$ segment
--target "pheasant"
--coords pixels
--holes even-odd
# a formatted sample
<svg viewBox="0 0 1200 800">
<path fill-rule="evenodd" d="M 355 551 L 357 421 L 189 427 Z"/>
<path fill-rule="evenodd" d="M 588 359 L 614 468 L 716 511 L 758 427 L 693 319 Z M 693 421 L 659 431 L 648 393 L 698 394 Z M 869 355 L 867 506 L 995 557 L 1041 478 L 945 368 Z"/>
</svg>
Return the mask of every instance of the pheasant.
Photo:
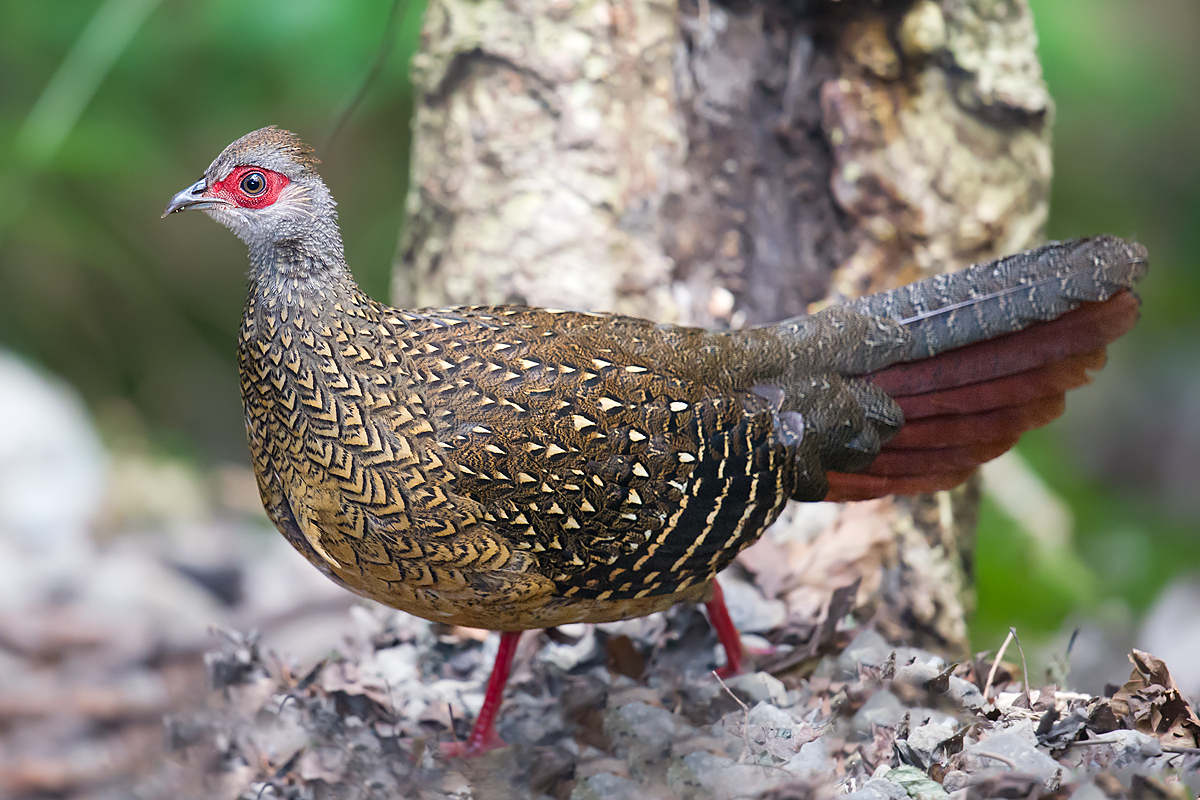
<svg viewBox="0 0 1200 800">
<path fill-rule="evenodd" d="M 194 185 L 173 196 L 163 215 L 198 208 L 236 233 L 250 249 L 249 293 L 237 346 L 249 448 L 264 507 L 283 536 L 325 575 L 355 593 L 433 621 L 501 631 L 501 643 L 480 714 L 466 743 L 447 743 L 446 752 L 472 756 L 502 743 L 493 726 L 520 632 L 570 623 L 613 621 L 657 612 L 683 601 L 705 602 L 726 652 L 726 672 L 740 668 L 741 647 L 714 577 L 773 522 L 787 501 L 854 500 L 951 488 L 1063 410 L 1065 390 L 1084 384 L 1105 359 L 1105 346 L 1134 326 L 1140 304 L 1129 288 L 1146 270 L 1145 248 L 1110 236 L 1064 241 L 768 326 L 714 332 L 622 316 L 516 306 L 396 309 L 363 295 L 346 265 L 333 199 L 317 173 L 314 152 L 288 131 L 268 126 L 229 144 Z"/>
</svg>

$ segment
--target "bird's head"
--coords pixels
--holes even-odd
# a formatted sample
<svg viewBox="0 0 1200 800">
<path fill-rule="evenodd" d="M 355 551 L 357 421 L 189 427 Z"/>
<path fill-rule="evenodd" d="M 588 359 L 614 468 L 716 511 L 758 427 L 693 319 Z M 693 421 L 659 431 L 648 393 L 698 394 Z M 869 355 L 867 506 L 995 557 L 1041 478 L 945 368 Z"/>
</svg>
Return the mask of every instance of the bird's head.
<svg viewBox="0 0 1200 800">
<path fill-rule="evenodd" d="M 250 246 L 252 256 L 279 248 L 298 249 L 312 257 L 314 250 L 334 251 L 341 257 L 341 242 L 337 227 L 334 201 L 314 168 L 318 162 L 311 149 L 290 132 L 271 126 L 247 134 L 229 145 L 212 163 L 199 181 L 175 195 L 166 206 L 162 216 L 189 209 L 199 209 L 229 228 Z"/>
</svg>

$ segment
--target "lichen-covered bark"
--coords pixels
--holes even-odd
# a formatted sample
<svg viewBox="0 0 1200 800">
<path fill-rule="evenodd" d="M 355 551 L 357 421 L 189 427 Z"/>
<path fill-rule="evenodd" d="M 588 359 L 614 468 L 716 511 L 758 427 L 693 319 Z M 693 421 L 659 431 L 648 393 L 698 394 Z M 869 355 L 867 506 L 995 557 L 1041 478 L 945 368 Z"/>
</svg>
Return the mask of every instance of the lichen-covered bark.
<svg viewBox="0 0 1200 800">
<path fill-rule="evenodd" d="M 764 322 L 1034 245 L 1045 223 L 1050 175 L 1050 101 L 1041 77 L 1030 13 L 1024 0 L 917 0 L 913 2 L 738 0 L 543 2 L 536 0 L 432 0 L 413 72 L 419 94 L 408 221 L 401 245 L 392 299 L 406 305 L 514 302 L 627 312 L 656 319 L 719 326 Z M 948 495 L 875 504 L 869 512 L 884 522 L 888 542 L 877 542 L 879 526 L 862 524 L 863 513 L 796 508 L 782 524 L 782 536 L 816 528 L 831 533 L 810 543 L 835 554 L 811 562 L 878 573 L 859 590 L 860 608 L 895 635 L 957 651 L 965 650 L 964 598 L 970 596 L 964 571 L 977 494 L 969 487 Z M 859 551 L 845 537 L 866 530 Z M 813 574 L 808 585 L 826 585 L 823 575 Z"/>
<path fill-rule="evenodd" d="M 393 298 L 403 304 L 510 302 L 620 311 L 662 319 L 683 319 L 672 303 L 671 261 L 659 243 L 658 225 L 672 182 L 681 179 L 686 140 L 673 95 L 672 63 L 677 47 L 674 10 L 665 4 L 648 2 L 546 2 L 541 0 L 497 1 L 434 0 L 428 8 L 421 51 L 413 62 L 413 74 L 421 100 L 415 122 L 415 152 L 402 257 Z"/>
</svg>

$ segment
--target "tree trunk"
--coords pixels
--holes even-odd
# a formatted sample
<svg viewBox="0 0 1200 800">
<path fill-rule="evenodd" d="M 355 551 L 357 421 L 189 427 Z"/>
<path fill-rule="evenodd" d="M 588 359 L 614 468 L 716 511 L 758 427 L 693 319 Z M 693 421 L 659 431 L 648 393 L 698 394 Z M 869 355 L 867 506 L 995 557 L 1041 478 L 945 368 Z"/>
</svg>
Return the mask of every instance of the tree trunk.
<svg viewBox="0 0 1200 800">
<path fill-rule="evenodd" d="M 397 305 L 517 303 L 622 312 L 659 320 L 719 327 L 767 322 L 1032 246 L 1041 238 L 1049 201 L 1051 105 L 1036 56 L 1033 23 L 1024 0 L 919 0 L 915 2 L 682 0 L 679 6 L 647 0 L 577 2 L 536 0 L 431 0 L 413 73 L 418 95 L 409 212 L 392 289 Z M 889 637 L 959 655 L 967 650 L 965 610 L 969 605 L 968 553 L 979 493 L 969 485 L 950 494 L 844 506 L 794 504 L 761 546 L 788 559 L 798 573 L 785 595 L 793 612 L 817 614 L 832 590 L 862 577 L 855 606 Z M 750 550 L 743 563 L 753 571 L 768 560 Z"/>
</svg>

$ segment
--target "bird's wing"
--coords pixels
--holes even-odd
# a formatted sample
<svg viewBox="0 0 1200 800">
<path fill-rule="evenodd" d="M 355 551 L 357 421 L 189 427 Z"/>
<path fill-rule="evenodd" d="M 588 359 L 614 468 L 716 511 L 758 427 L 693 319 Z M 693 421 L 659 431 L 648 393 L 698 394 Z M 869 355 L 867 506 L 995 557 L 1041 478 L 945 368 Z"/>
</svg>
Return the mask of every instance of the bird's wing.
<svg viewBox="0 0 1200 800">
<path fill-rule="evenodd" d="M 771 401 L 750 391 L 729 391 L 670 372 L 667 348 L 694 346 L 693 331 L 624 318 L 510 307 L 501 309 L 461 309 L 433 314 L 422 343 L 412 348 L 420 386 L 437 394 L 425 403 L 435 409 L 436 438 L 455 475 L 451 491 L 480 502 L 484 521 L 505 535 L 513 547 L 531 552 L 549 576 L 581 598 L 602 595 L 607 599 L 670 593 L 709 579 L 772 520 L 788 496 L 792 462 L 779 435 L 779 413 Z"/>
</svg>

